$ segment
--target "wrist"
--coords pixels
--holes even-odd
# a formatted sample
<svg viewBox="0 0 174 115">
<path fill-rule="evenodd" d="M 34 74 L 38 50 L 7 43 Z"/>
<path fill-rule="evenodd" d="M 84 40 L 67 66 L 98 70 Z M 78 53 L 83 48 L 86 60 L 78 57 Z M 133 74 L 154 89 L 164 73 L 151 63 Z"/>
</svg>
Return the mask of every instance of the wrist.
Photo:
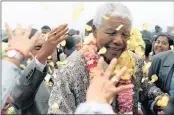
<svg viewBox="0 0 174 115">
<path fill-rule="evenodd" d="M 13 48 L 7 48 L 9 49 L 5 50 L 6 54 L 8 51 L 14 50 L 19 53 L 22 57 L 22 60 L 25 60 L 26 58 L 26 57 L 23 52 L 17 49 Z"/>
<path fill-rule="evenodd" d="M 8 57 L 4 57 L 3 60 L 10 62 L 14 64 L 19 67 L 20 65 L 20 64 L 19 60 L 18 60 L 14 58 Z"/>
<path fill-rule="evenodd" d="M 42 64 L 45 64 L 47 59 L 48 58 L 44 58 L 44 56 L 43 56 L 38 53 L 38 55 L 36 55 L 36 59 Z"/>
</svg>

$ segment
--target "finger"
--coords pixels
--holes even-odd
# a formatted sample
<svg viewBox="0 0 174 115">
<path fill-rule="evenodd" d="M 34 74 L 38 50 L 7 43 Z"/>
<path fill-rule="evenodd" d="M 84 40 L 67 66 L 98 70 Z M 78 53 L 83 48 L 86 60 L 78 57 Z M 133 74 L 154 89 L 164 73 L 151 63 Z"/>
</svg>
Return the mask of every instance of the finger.
<svg viewBox="0 0 174 115">
<path fill-rule="evenodd" d="M 59 33 L 55 36 L 56 41 L 60 39 L 60 37 L 65 35 L 67 33 L 68 29 L 69 28 L 65 28 L 64 30 Z"/>
<path fill-rule="evenodd" d="M 104 69 L 103 70 L 104 61 L 103 57 L 100 57 L 100 58 L 97 65 L 97 70 L 99 71 L 103 71 Z"/>
<path fill-rule="evenodd" d="M 24 36 L 25 38 L 29 38 L 30 34 L 31 34 L 32 26 L 33 25 L 30 25 L 25 32 Z"/>
<path fill-rule="evenodd" d="M 119 73 L 116 73 L 116 77 L 115 75 L 111 80 L 112 83 L 116 85 L 116 82 L 117 84 L 120 79 L 122 75 L 123 76 L 125 73 L 127 69 L 128 68 L 124 66 L 120 71 Z"/>
<path fill-rule="evenodd" d="M 108 80 L 112 74 L 113 71 L 116 65 L 117 61 L 117 59 L 116 58 L 112 59 L 112 60 L 107 69 L 105 73 L 105 76 Z"/>
<path fill-rule="evenodd" d="M 113 89 L 112 89 L 115 94 L 117 94 L 124 91 L 128 90 L 134 87 L 132 84 L 128 84 L 130 85 L 124 85 L 117 87 L 116 87 Z"/>
<path fill-rule="evenodd" d="M 22 32 L 22 28 L 20 24 L 17 24 L 17 27 L 15 32 L 16 34 L 16 36 L 21 36 Z"/>
<path fill-rule="evenodd" d="M 64 25 L 61 25 L 53 30 L 51 31 L 49 35 L 51 35 L 49 37 L 55 36 L 55 33 L 59 33 L 61 30 L 66 28 L 67 26 L 67 24 L 62 24 Z"/>
<path fill-rule="evenodd" d="M 8 39 L 12 39 L 13 35 L 12 31 L 8 24 L 6 23 L 5 22 L 5 26 L 8 37 Z"/>
<path fill-rule="evenodd" d="M 59 38 L 61 39 L 57 39 L 56 44 L 58 44 L 64 40 L 66 40 L 68 36 L 69 35 L 64 35 Z"/>
<path fill-rule="evenodd" d="M 41 39 L 41 32 L 39 31 L 37 31 L 33 37 L 31 39 L 31 44 L 33 45 L 38 41 Z"/>
</svg>

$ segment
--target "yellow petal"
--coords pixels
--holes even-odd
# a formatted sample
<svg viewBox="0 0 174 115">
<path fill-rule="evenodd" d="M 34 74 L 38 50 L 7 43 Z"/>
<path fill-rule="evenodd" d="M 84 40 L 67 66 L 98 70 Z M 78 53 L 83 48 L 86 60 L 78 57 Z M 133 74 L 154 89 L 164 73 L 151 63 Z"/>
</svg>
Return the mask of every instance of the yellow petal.
<svg viewBox="0 0 174 115">
<path fill-rule="evenodd" d="M 143 30 L 148 30 L 148 26 L 149 28 L 148 24 L 143 24 Z"/>
<path fill-rule="evenodd" d="M 8 111 L 8 115 L 13 114 L 15 114 L 15 110 L 14 107 L 10 107 L 9 109 L 8 107 L 7 113 Z"/>
<path fill-rule="evenodd" d="M 52 73 L 52 71 L 50 67 L 48 67 L 50 73 Z"/>
<path fill-rule="evenodd" d="M 104 54 L 106 53 L 107 49 L 104 47 L 100 49 L 98 53 L 99 55 Z"/>
<path fill-rule="evenodd" d="M 131 76 L 131 71 L 127 70 L 125 74 L 122 76 L 121 77 L 122 80 L 130 80 L 130 79 L 132 75 Z"/>
<path fill-rule="evenodd" d="M 172 33 L 173 36 L 174 34 L 174 30 L 173 29 L 171 33 Z"/>
<path fill-rule="evenodd" d="M 28 59 L 27 61 L 27 65 L 31 63 L 31 59 Z"/>
<path fill-rule="evenodd" d="M 24 69 L 25 67 L 25 65 L 24 64 L 20 64 L 20 68 Z"/>
<path fill-rule="evenodd" d="M 104 19 L 107 20 L 111 18 L 107 16 L 103 16 Z"/>
<path fill-rule="evenodd" d="M 56 63 L 57 67 L 59 65 L 63 65 L 67 63 L 65 61 L 61 62 L 63 61 L 57 61 Z"/>
<path fill-rule="evenodd" d="M 66 45 L 66 41 L 64 39 L 60 44 L 62 45 L 60 46 L 65 46 Z"/>
<path fill-rule="evenodd" d="M 51 59 L 51 55 L 50 57 L 49 55 L 47 59 Z"/>
<path fill-rule="evenodd" d="M 53 67 L 54 67 L 54 63 L 52 62 L 50 62 L 49 65 Z"/>
<path fill-rule="evenodd" d="M 162 96 L 162 98 L 157 101 L 157 106 L 164 107 L 166 107 L 168 104 L 170 98 L 169 98 L 168 94 L 166 94 Z"/>
<path fill-rule="evenodd" d="M 124 26 L 122 24 L 120 25 L 116 28 L 116 31 L 118 31 Z"/>
<path fill-rule="evenodd" d="M 80 13 L 78 9 L 74 9 L 73 12 L 73 18 L 76 19 L 80 16 Z"/>
<path fill-rule="evenodd" d="M 88 25 L 86 25 L 85 28 L 87 31 L 92 31 L 92 27 Z"/>
<path fill-rule="evenodd" d="M 148 77 L 143 77 L 141 82 L 143 83 L 143 82 L 148 80 Z"/>
<path fill-rule="evenodd" d="M 53 109 L 59 109 L 59 105 L 56 103 L 55 103 L 50 107 Z"/>
<path fill-rule="evenodd" d="M 79 11 L 83 11 L 84 9 L 84 3 L 80 3 L 79 10 Z"/>
<path fill-rule="evenodd" d="M 135 53 L 141 56 L 145 55 L 144 54 L 144 51 L 143 53 L 141 46 L 139 46 L 135 49 Z"/>
<path fill-rule="evenodd" d="M 143 67 L 143 73 L 147 73 L 149 68 L 150 68 L 151 64 L 151 62 L 146 63 Z"/>
<path fill-rule="evenodd" d="M 154 82 L 158 80 L 158 78 L 156 74 L 154 74 L 153 76 L 152 74 L 151 81 L 152 82 Z"/>
</svg>

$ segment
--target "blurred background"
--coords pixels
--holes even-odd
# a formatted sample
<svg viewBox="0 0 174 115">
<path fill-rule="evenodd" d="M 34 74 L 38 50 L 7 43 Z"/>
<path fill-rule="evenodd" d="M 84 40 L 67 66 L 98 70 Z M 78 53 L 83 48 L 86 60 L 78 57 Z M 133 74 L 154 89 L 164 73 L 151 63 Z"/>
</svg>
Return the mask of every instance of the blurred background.
<svg viewBox="0 0 174 115">
<path fill-rule="evenodd" d="M 105 2 L 2 2 L 2 33 L 4 37 L 5 35 L 4 30 L 4 26 L 5 22 L 7 22 L 13 30 L 14 28 L 15 30 L 16 24 L 21 24 L 25 29 L 28 25 L 32 24 L 34 28 L 38 29 L 39 31 L 42 26 L 47 25 L 51 27 L 52 28 L 57 26 L 63 23 L 67 23 L 69 24 L 69 28 L 72 28 L 78 30 L 83 33 L 85 29 L 85 24 L 91 19 L 92 19 L 98 6 Z M 142 2 L 134 1 L 136 2 L 130 1 L 132 2 L 120 2 L 128 6 L 129 7 L 132 13 L 133 19 L 133 27 L 138 27 L 141 31 L 143 23 L 147 23 L 149 26 L 149 30 L 153 32 L 154 30 L 155 25 L 158 25 L 162 27 L 163 31 L 167 31 L 167 28 L 174 25 L 174 2 Z M 76 11 L 79 7 L 81 10 Z"/>
</svg>

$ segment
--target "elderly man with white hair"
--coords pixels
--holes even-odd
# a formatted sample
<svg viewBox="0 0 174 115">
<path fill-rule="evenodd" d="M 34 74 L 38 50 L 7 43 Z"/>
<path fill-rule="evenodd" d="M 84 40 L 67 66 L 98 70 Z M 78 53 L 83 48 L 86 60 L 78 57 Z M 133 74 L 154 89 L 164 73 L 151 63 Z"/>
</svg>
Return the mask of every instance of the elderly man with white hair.
<svg viewBox="0 0 174 115">
<path fill-rule="evenodd" d="M 110 76 L 112 75 L 105 75 L 101 67 L 101 73 L 98 75 L 95 74 L 99 58 L 99 57 L 103 57 L 104 61 L 104 68 L 109 68 L 108 64 L 109 64 L 115 67 L 115 64 L 110 61 L 116 58 L 118 59 L 123 52 L 127 46 L 127 40 L 129 40 L 132 23 L 132 17 L 130 12 L 128 8 L 122 4 L 110 3 L 105 3 L 99 7 L 93 20 L 93 25 L 92 29 L 93 35 L 89 37 L 93 37 L 89 43 L 85 43 L 80 51 L 75 51 L 67 58 L 65 65 L 61 65 L 56 72 L 57 76 L 54 81 L 55 83 L 52 90 L 49 101 L 49 107 L 48 114 L 66 114 L 64 113 L 72 114 L 74 113 L 78 105 L 86 101 L 86 95 L 87 89 L 96 77 L 101 77 Z M 96 105 L 97 108 L 93 108 L 92 104 L 86 107 L 91 108 L 92 111 L 100 109 L 100 113 L 106 113 L 112 108 L 115 113 L 128 114 L 138 114 L 139 88 L 140 90 L 141 83 L 140 83 L 143 76 L 142 68 L 144 61 L 136 58 L 137 72 L 135 73 L 136 79 L 132 79 L 129 83 L 127 83 L 119 87 L 134 85 L 134 89 L 133 87 L 129 89 L 130 93 L 124 94 L 123 98 L 119 97 L 119 99 L 115 94 L 114 96 L 109 94 L 115 88 L 111 87 L 110 91 L 105 93 L 106 97 L 111 97 L 104 101 L 100 101 L 101 105 L 106 104 L 105 106 L 101 107 Z M 105 46 L 106 51 L 103 55 L 99 55 L 98 51 Z M 100 96 L 94 94 L 98 92 L 93 91 L 93 96 L 98 100 L 102 100 Z M 114 87 L 119 81 L 115 81 Z M 88 113 L 94 113 L 94 112 L 85 111 Z M 107 105 L 108 102 L 111 106 Z"/>
</svg>

